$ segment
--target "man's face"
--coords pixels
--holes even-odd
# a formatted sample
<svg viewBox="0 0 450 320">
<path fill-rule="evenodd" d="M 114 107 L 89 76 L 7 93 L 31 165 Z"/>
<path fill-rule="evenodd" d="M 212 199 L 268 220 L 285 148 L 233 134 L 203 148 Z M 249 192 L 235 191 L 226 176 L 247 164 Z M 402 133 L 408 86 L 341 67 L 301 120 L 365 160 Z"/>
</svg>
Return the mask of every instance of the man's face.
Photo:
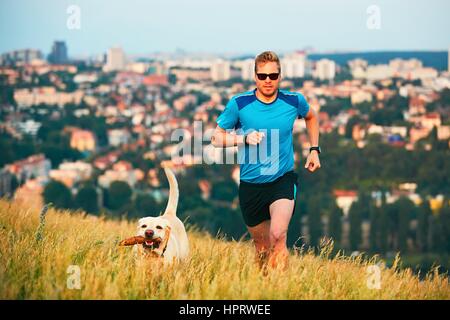
<svg viewBox="0 0 450 320">
<path fill-rule="evenodd" d="M 266 97 L 270 97 L 274 95 L 278 90 L 281 77 L 280 74 L 276 80 L 272 80 L 267 76 L 265 80 L 259 80 L 257 74 L 272 74 L 280 72 L 278 66 L 276 62 L 269 62 L 257 65 L 256 73 L 254 77 L 258 91 Z"/>
</svg>

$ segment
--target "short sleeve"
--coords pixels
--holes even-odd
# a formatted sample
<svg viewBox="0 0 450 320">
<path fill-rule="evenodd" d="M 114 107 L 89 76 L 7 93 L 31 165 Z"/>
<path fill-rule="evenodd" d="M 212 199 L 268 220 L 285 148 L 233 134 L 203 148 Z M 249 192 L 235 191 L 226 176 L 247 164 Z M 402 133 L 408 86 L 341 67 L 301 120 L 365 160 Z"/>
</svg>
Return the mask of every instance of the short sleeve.
<svg viewBox="0 0 450 320">
<path fill-rule="evenodd" d="M 230 100 L 227 104 L 224 110 L 217 119 L 217 125 L 223 129 L 228 130 L 226 129 L 231 129 L 235 128 L 239 120 L 239 113 L 238 106 L 235 100 L 236 99 L 230 99 Z"/>
<path fill-rule="evenodd" d="M 306 116 L 309 111 L 310 107 L 304 96 L 301 94 L 299 94 L 298 97 L 299 101 L 298 108 L 298 118 L 302 118 L 306 117 Z"/>
</svg>

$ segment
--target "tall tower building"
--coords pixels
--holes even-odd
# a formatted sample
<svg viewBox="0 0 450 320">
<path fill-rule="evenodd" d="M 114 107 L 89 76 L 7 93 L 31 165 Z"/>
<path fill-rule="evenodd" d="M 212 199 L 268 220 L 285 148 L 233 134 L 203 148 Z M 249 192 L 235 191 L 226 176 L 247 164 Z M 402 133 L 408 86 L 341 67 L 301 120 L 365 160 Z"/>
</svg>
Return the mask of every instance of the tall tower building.
<svg viewBox="0 0 450 320">
<path fill-rule="evenodd" d="M 281 61 L 281 70 L 283 78 L 300 78 L 305 76 L 306 58 L 306 53 L 303 51 L 299 51 L 286 55 Z"/>
<path fill-rule="evenodd" d="M 211 77 L 213 81 L 225 81 L 230 79 L 231 75 L 231 66 L 229 62 L 224 60 L 217 60 L 216 62 L 212 63 L 211 68 Z"/>
<path fill-rule="evenodd" d="M 255 65 L 254 59 L 247 59 L 241 62 L 241 78 L 244 80 L 253 80 L 254 74 L 254 63 Z"/>
<path fill-rule="evenodd" d="M 321 80 L 330 80 L 334 79 L 336 70 L 335 62 L 331 60 L 327 59 L 322 59 L 316 62 L 315 77 L 320 79 Z"/>
<path fill-rule="evenodd" d="M 68 62 L 68 56 L 66 43 L 63 41 L 54 41 L 53 45 L 52 46 L 51 52 L 48 57 L 48 61 L 53 64 L 63 64 Z"/>
<path fill-rule="evenodd" d="M 117 71 L 124 70 L 125 68 L 126 63 L 126 59 L 124 51 L 119 47 L 114 47 L 109 49 L 107 56 L 107 61 L 104 67 L 105 72 L 106 71 Z"/>
</svg>

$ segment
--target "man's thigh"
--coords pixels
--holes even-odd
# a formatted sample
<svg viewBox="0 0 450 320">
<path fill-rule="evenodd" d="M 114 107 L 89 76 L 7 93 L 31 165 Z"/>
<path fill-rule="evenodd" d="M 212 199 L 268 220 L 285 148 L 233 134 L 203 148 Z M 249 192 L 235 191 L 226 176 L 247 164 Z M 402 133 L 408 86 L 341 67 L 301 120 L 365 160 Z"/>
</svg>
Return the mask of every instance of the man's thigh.
<svg viewBox="0 0 450 320">
<path fill-rule="evenodd" d="M 270 241 L 270 224 L 271 226 L 270 220 L 266 220 L 253 227 L 247 226 L 247 228 L 253 240 L 259 244 L 264 244 L 268 245 Z"/>
<path fill-rule="evenodd" d="M 293 213 L 295 202 L 294 200 L 284 199 L 278 199 L 271 204 L 269 208 L 270 212 L 271 220 L 271 230 L 278 232 L 276 233 L 287 231 L 289 223 Z"/>
</svg>

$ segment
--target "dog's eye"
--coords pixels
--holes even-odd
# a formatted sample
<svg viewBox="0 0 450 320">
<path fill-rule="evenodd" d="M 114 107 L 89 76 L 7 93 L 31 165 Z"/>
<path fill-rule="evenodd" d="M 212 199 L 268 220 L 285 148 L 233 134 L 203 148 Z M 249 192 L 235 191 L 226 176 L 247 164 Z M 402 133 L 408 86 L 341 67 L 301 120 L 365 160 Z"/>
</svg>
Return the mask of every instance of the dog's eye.
<svg viewBox="0 0 450 320">
<path fill-rule="evenodd" d="M 146 228 L 148 226 L 146 225 L 142 225 L 141 228 Z"/>
<path fill-rule="evenodd" d="M 162 227 L 158 225 L 158 226 L 155 227 L 158 229 L 164 229 Z"/>
</svg>

